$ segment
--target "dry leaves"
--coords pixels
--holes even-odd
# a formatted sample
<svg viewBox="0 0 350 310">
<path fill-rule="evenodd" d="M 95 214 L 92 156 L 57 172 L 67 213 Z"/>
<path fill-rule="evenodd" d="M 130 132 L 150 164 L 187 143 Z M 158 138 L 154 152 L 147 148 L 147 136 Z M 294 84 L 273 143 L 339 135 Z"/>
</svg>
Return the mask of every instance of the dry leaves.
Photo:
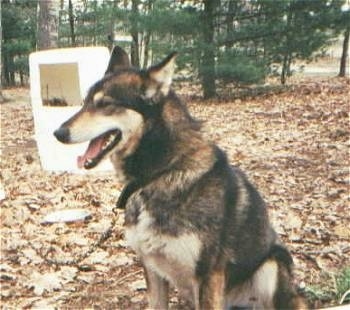
<svg viewBox="0 0 350 310">
<path fill-rule="evenodd" d="M 1 105 L 1 170 L 0 179 L 4 188 L 0 187 L 1 211 L 1 257 L 0 266 L 2 307 L 6 309 L 15 308 L 110 308 L 114 309 L 139 308 L 146 306 L 145 285 L 140 265 L 136 257 L 125 245 L 123 238 L 123 213 L 121 212 L 111 238 L 77 266 L 53 266 L 44 261 L 43 257 L 69 262 L 88 250 L 109 227 L 114 215 L 112 211 L 122 186 L 116 183 L 112 174 L 99 174 L 91 176 L 49 173 L 41 170 L 35 143 L 28 89 L 5 90 L 5 96 L 13 100 Z M 230 161 L 244 170 L 262 193 L 268 204 L 272 221 L 281 237 L 291 250 L 295 259 L 297 280 L 307 286 L 319 284 L 322 280 L 321 272 L 334 272 L 350 264 L 349 203 L 349 79 L 330 79 L 321 81 L 303 81 L 287 92 L 231 102 L 190 102 L 189 108 L 196 117 L 205 121 L 203 130 L 208 139 L 213 140 L 226 150 Z M 91 214 L 91 218 L 84 221 L 67 223 L 40 224 L 46 214 L 62 209 L 83 209 Z M 176 293 L 172 293 L 171 308 L 179 308 Z"/>
</svg>

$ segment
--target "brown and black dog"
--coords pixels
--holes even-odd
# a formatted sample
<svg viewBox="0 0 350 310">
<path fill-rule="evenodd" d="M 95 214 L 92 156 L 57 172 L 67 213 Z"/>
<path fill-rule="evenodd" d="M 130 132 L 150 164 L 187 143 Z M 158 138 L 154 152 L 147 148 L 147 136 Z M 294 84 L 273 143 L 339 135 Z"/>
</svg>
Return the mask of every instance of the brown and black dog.
<svg viewBox="0 0 350 310">
<path fill-rule="evenodd" d="M 269 221 L 265 204 L 258 192 L 241 171 L 231 167 L 223 151 L 203 138 L 198 123 L 192 118 L 187 109 L 171 88 L 176 53 L 171 54 L 160 63 L 146 70 L 140 70 L 130 67 L 127 54 L 117 46 L 113 51 L 105 76 L 91 87 L 81 110 L 54 132 L 56 138 L 63 143 L 78 143 L 90 140 L 86 153 L 78 158 L 78 165 L 87 169 L 95 167 L 102 159 L 109 157 L 114 165 L 118 175 L 126 182 L 126 187 L 119 201 L 120 205 L 125 206 L 125 235 L 129 244 L 141 258 L 145 270 L 150 309 L 167 309 L 169 284 L 175 285 L 183 297 L 193 302 L 194 309 L 229 309 L 233 307 L 245 307 L 255 309 L 305 309 L 306 305 L 292 285 L 292 257 L 279 240 Z"/>
</svg>

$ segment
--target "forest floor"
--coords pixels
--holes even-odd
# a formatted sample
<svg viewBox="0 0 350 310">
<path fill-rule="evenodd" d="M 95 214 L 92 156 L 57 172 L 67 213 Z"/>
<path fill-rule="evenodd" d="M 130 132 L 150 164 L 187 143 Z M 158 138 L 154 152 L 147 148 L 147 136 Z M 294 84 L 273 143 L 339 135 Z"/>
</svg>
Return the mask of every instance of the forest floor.
<svg viewBox="0 0 350 310">
<path fill-rule="evenodd" d="M 195 117 L 204 121 L 203 130 L 205 137 L 216 143 L 225 150 L 231 163 L 243 169 L 251 180 L 259 189 L 267 202 L 272 223 L 280 236 L 292 253 L 295 264 L 296 283 L 305 293 L 312 308 L 338 305 L 350 287 L 349 184 L 349 98 L 350 80 L 334 78 L 296 80 L 286 91 L 232 100 L 203 102 L 196 99 L 188 100 L 188 106 Z M 4 187 L 1 205 L 1 258 L 0 262 L 1 309 L 83 309 L 142 309 L 146 307 L 146 289 L 139 260 L 126 245 L 123 238 L 123 210 L 119 212 L 111 237 L 98 247 L 93 246 L 109 227 L 115 215 L 112 211 L 122 186 L 115 181 L 112 173 L 85 175 L 46 172 L 41 169 L 36 145 L 29 93 L 28 89 L 5 89 L 4 94 L 8 101 L 1 105 L 1 166 L 0 179 Z M 82 208 L 91 212 L 92 217 L 86 221 L 69 223 L 41 224 L 45 215 L 53 211 L 68 208 Z M 56 266 L 49 259 L 59 261 L 70 261 L 89 251 L 93 249 L 92 253 L 79 264 Z M 171 291 L 171 309 L 183 309 L 175 291 Z"/>
</svg>

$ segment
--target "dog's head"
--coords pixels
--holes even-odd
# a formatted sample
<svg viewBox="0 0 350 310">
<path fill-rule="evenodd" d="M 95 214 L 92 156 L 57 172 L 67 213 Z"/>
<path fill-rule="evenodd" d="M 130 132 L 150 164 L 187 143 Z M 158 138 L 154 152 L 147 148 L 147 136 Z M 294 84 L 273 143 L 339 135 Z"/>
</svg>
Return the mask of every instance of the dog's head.
<svg viewBox="0 0 350 310">
<path fill-rule="evenodd" d="M 174 68 L 176 53 L 172 53 L 160 63 L 145 70 L 138 70 L 130 66 L 128 55 L 119 47 L 115 47 L 113 51 L 104 77 L 93 85 L 88 92 L 81 110 L 60 126 L 54 133 L 55 137 L 62 143 L 77 143 L 91 141 L 84 155 L 78 157 L 78 167 L 88 169 L 93 168 L 103 159 L 112 153 L 118 152 L 120 156 L 128 156 L 137 146 L 145 130 L 147 115 L 152 114 L 156 106 L 169 94 Z"/>
</svg>

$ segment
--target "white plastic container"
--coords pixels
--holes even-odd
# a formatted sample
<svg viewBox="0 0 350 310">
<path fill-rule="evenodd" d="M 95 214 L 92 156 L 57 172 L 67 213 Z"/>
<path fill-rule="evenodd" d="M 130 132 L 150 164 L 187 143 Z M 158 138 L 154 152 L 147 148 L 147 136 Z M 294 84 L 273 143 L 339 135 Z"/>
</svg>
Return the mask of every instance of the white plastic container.
<svg viewBox="0 0 350 310">
<path fill-rule="evenodd" d="M 29 57 L 30 75 L 30 90 L 35 129 L 35 137 L 38 147 L 41 164 L 44 170 L 55 171 L 63 171 L 81 173 L 88 172 L 77 168 L 77 157 L 85 152 L 88 143 L 68 145 L 63 144 L 57 141 L 53 135 L 54 130 L 80 109 L 83 99 L 86 95 L 88 90 L 92 84 L 102 78 L 107 67 L 110 55 L 108 49 L 104 47 L 82 47 L 80 48 L 74 48 L 56 49 L 31 53 Z M 106 159 L 90 172 L 112 170 L 112 164 Z M 67 106 L 57 106 L 57 101 L 69 105 Z M 52 106 L 53 102 L 56 106 Z"/>
</svg>

